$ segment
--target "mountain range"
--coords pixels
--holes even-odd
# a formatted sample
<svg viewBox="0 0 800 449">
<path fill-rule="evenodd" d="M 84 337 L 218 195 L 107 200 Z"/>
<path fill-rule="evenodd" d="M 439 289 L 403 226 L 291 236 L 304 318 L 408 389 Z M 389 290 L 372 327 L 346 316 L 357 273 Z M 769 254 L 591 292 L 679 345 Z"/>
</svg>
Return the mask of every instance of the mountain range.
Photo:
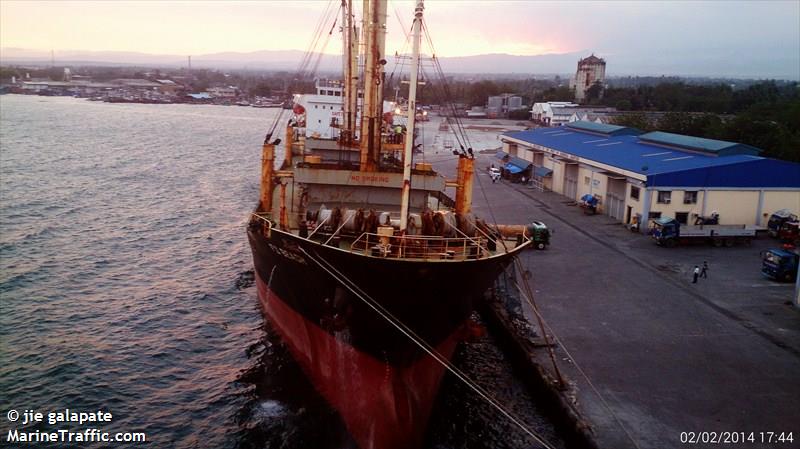
<svg viewBox="0 0 800 449">
<path fill-rule="evenodd" d="M 758 54 L 749 54 L 746 59 L 734 54 L 712 54 L 701 52 L 668 55 L 660 54 L 619 54 L 601 55 L 607 60 L 607 76 L 641 75 L 663 75 L 744 78 L 771 78 L 797 80 L 799 76 L 800 56 L 775 51 Z M 445 73 L 504 74 L 527 74 L 534 75 L 574 73 L 578 59 L 590 55 L 591 50 L 577 52 L 528 56 L 504 54 L 488 54 L 458 57 L 439 57 L 440 62 Z M 57 65 L 119 65 L 165 67 L 185 67 L 188 63 L 188 56 L 114 51 L 60 51 L 54 52 L 5 47 L 0 49 L 0 65 L 50 65 L 52 60 Z M 305 53 L 298 50 L 263 50 L 250 52 L 228 52 L 192 55 L 191 62 L 193 68 L 212 68 L 226 70 L 296 70 Z M 322 54 L 319 60 L 319 71 L 339 71 L 341 66 L 341 55 Z M 395 58 L 389 56 L 387 71 L 391 72 Z M 423 61 L 423 70 L 430 70 Z"/>
</svg>

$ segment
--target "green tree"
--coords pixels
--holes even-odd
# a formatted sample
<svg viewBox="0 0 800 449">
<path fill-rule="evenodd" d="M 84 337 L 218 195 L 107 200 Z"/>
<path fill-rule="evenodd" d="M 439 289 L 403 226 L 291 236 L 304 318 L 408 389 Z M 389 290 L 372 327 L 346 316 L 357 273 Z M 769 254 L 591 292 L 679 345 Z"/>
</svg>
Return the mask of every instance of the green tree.
<svg viewBox="0 0 800 449">
<path fill-rule="evenodd" d="M 628 111 L 632 109 L 632 104 L 630 100 L 624 99 L 622 99 L 617 101 L 615 106 L 617 110 L 624 111 Z"/>
<path fill-rule="evenodd" d="M 485 105 L 489 96 L 500 94 L 502 91 L 502 87 L 497 85 L 495 82 L 488 80 L 484 80 L 474 83 L 469 87 L 467 101 L 470 106 L 481 106 Z"/>
<path fill-rule="evenodd" d="M 641 112 L 632 112 L 615 117 L 612 122 L 616 125 L 636 128 L 642 131 L 648 132 L 656 129 L 655 124 L 649 119 L 647 115 Z"/>
<path fill-rule="evenodd" d="M 595 81 L 586 91 L 586 102 L 590 104 L 597 104 L 599 101 L 603 92 L 603 86 L 599 81 Z"/>
<path fill-rule="evenodd" d="M 271 95 L 271 89 L 269 85 L 265 82 L 261 82 L 254 87 L 249 90 L 250 96 L 256 96 L 267 97 Z"/>
</svg>

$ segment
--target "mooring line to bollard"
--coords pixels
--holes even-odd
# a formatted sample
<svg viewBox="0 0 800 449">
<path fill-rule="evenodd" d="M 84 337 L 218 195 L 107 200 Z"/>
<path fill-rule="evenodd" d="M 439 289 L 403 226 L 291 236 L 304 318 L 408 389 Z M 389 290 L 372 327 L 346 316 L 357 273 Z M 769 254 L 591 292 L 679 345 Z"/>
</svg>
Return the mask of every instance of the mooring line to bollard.
<svg viewBox="0 0 800 449">
<path fill-rule="evenodd" d="M 379 303 L 372 298 L 356 284 L 345 276 L 319 254 L 315 253 L 319 260 L 301 247 L 300 250 L 310 259 L 363 302 L 398 330 L 471 389 L 489 404 L 497 410 L 536 442 L 548 449 L 555 449 L 552 445 L 505 409 L 502 405 L 479 386 L 472 381 L 460 370 L 426 342 L 410 328 L 395 317 Z"/>
<path fill-rule="evenodd" d="M 634 439 L 629 431 L 616 414 L 599 391 L 592 382 L 588 376 L 568 350 L 562 341 L 547 323 L 541 315 L 531 294 L 530 298 L 520 287 L 519 284 L 515 279 L 513 282 L 531 307 L 541 324 L 544 335 L 549 331 L 553 336 L 554 341 L 558 344 L 587 383 L 600 400 L 603 405 L 620 427 L 636 449 L 640 449 L 640 447 Z"/>
<path fill-rule="evenodd" d="M 535 303 L 533 296 L 532 290 L 527 279 L 525 277 L 525 271 L 519 258 L 520 257 L 515 257 L 515 263 L 519 270 L 523 278 L 527 295 L 532 299 L 528 301 L 535 313 L 539 326 L 542 330 L 543 337 L 545 341 L 552 364 L 559 383 L 559 388 L 566 389 L 567 385 L 557 364 L 554 351 L 544 327 L 544 321 L 541 315 L 538 311 L 538 307 Z M 514 278 L 513 282 L 519 290 L 519 285 Z"/>
</svg>

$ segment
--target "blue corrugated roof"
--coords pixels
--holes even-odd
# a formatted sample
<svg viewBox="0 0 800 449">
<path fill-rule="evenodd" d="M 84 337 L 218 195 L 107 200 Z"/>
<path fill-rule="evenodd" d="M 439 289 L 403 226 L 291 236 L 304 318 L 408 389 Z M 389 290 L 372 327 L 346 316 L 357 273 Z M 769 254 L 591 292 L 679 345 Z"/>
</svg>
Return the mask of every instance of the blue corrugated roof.
<svg viewBox="0 0 800 449">
<path fill-rule="evenodd" d="M 509 156 L 507 160 L 507 162 L 516 166 L 523 170 L 527 169 L 527 168 L 533 164 L 529 161 L 518 157 L 513 156 Z"/>
<path fill-rule="evenodd" d="M 629 135 L 637 135 L 643 133 L 635 128 L 621 126 L 615 125 L 603 124 L 587 121 L 576 121 L 565 124 L 567 127 L 604 135 L 608 136 Z"/>
<path fill-rule="evenodd" d="M 702 186 L 752 188 L 779 188 L 783 187 L 800 188 L 800 164 L 765 158 L 757 158 L 732 164 L 713 166 L 648 176 L 647 185 L 652 186 L 674 187 L 689 186 L 695 187 Z M 797 206 L 800 209 L 800 193 L 798 193 Z M 730 159 L 738 156 L 728 156 L 720 159 Z"/>
<path fill-rule="evenodd" d="M 749 145 L 732 142 L 697 137 L 657 131 L 655 131 L 639 136 L 640 140 L 658 144 L 711 153 L 721 156 L 723 155 L 744 154 L 757 155 L 763 150 Z"/>
<path fill-rule="evenodd" d="M 644 175 L 685 170 L 716 165 L 724 165 L 760 158 L 756 156 L 737 155 L 723 158 L 663 147 L 640 142 L 637 136 L 625 136 L 603 137 L 561 127 L 556 128 L 544 128 L 508 133 L 504 136 L 539 145 L 612 166 Z"/>
<path fill-rule="evenodd" d="M 667 148 L 644 141 L 633 135 L 610 136 L 604 137 L 567 127 L 556 127 L 506 133 L 502 136 L 538 145 L 621 169 L 647 176 L 648 186 L 652 181 L 662 186 L 668 186 L 789 187 L 800 188 L 800 164 L 781 161 L 744 154 L 720 156 L 675 148 Z M 686 176 L 663 177 L 662 174 L 674 174 L 681 173 Z M 711 168 L 716 170 L 703 170 Z"/>
</svg>

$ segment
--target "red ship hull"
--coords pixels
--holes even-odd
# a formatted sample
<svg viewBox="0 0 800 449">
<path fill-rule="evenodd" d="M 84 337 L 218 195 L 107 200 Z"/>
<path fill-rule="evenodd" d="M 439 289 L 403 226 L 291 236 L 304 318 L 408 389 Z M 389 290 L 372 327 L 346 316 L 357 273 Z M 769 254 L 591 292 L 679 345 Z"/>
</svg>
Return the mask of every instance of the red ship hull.
<svg viewBox="0 0 800 449">
<path fill-rule="evenodd" d="M 405 449 L 421 446 L 427 424 L 445 368 L 430 356 L 424 356 L 407 366 L 394 366 L 347 344 L 292 309 L 257 275 L 256 279 L 261 307 L 316 388 L 339 413 L 353 438 L 361 449 Z M 436 347 L 437 351 L 449 360 L 464 332 L 459 328 Z"/>
<path fill-rule="evenodd" d="M 315 387 L 338 413 L 360 449 L 413 449 L 421 446 L 431 411 L 445 368 L 387 320 L 367 305 L 367 297 L 379 304 L 397 323 L 401 323 L 448 360 L 452 357 L 476 302 L 525 245 L 520 245 L 507 253 L 494 257 L 461 261 L 436 260 L 422 261 L 373 257 L 314 242 L 287 232 L 264 227 L 256 220 L 248 230 L 262 310 Z M 344 284 L 344 279 L 361 289 L 366 296 L 354 295 Z M 336 268 L 336 277 L 323 268 L 323 263 Z"/>
</svg>

